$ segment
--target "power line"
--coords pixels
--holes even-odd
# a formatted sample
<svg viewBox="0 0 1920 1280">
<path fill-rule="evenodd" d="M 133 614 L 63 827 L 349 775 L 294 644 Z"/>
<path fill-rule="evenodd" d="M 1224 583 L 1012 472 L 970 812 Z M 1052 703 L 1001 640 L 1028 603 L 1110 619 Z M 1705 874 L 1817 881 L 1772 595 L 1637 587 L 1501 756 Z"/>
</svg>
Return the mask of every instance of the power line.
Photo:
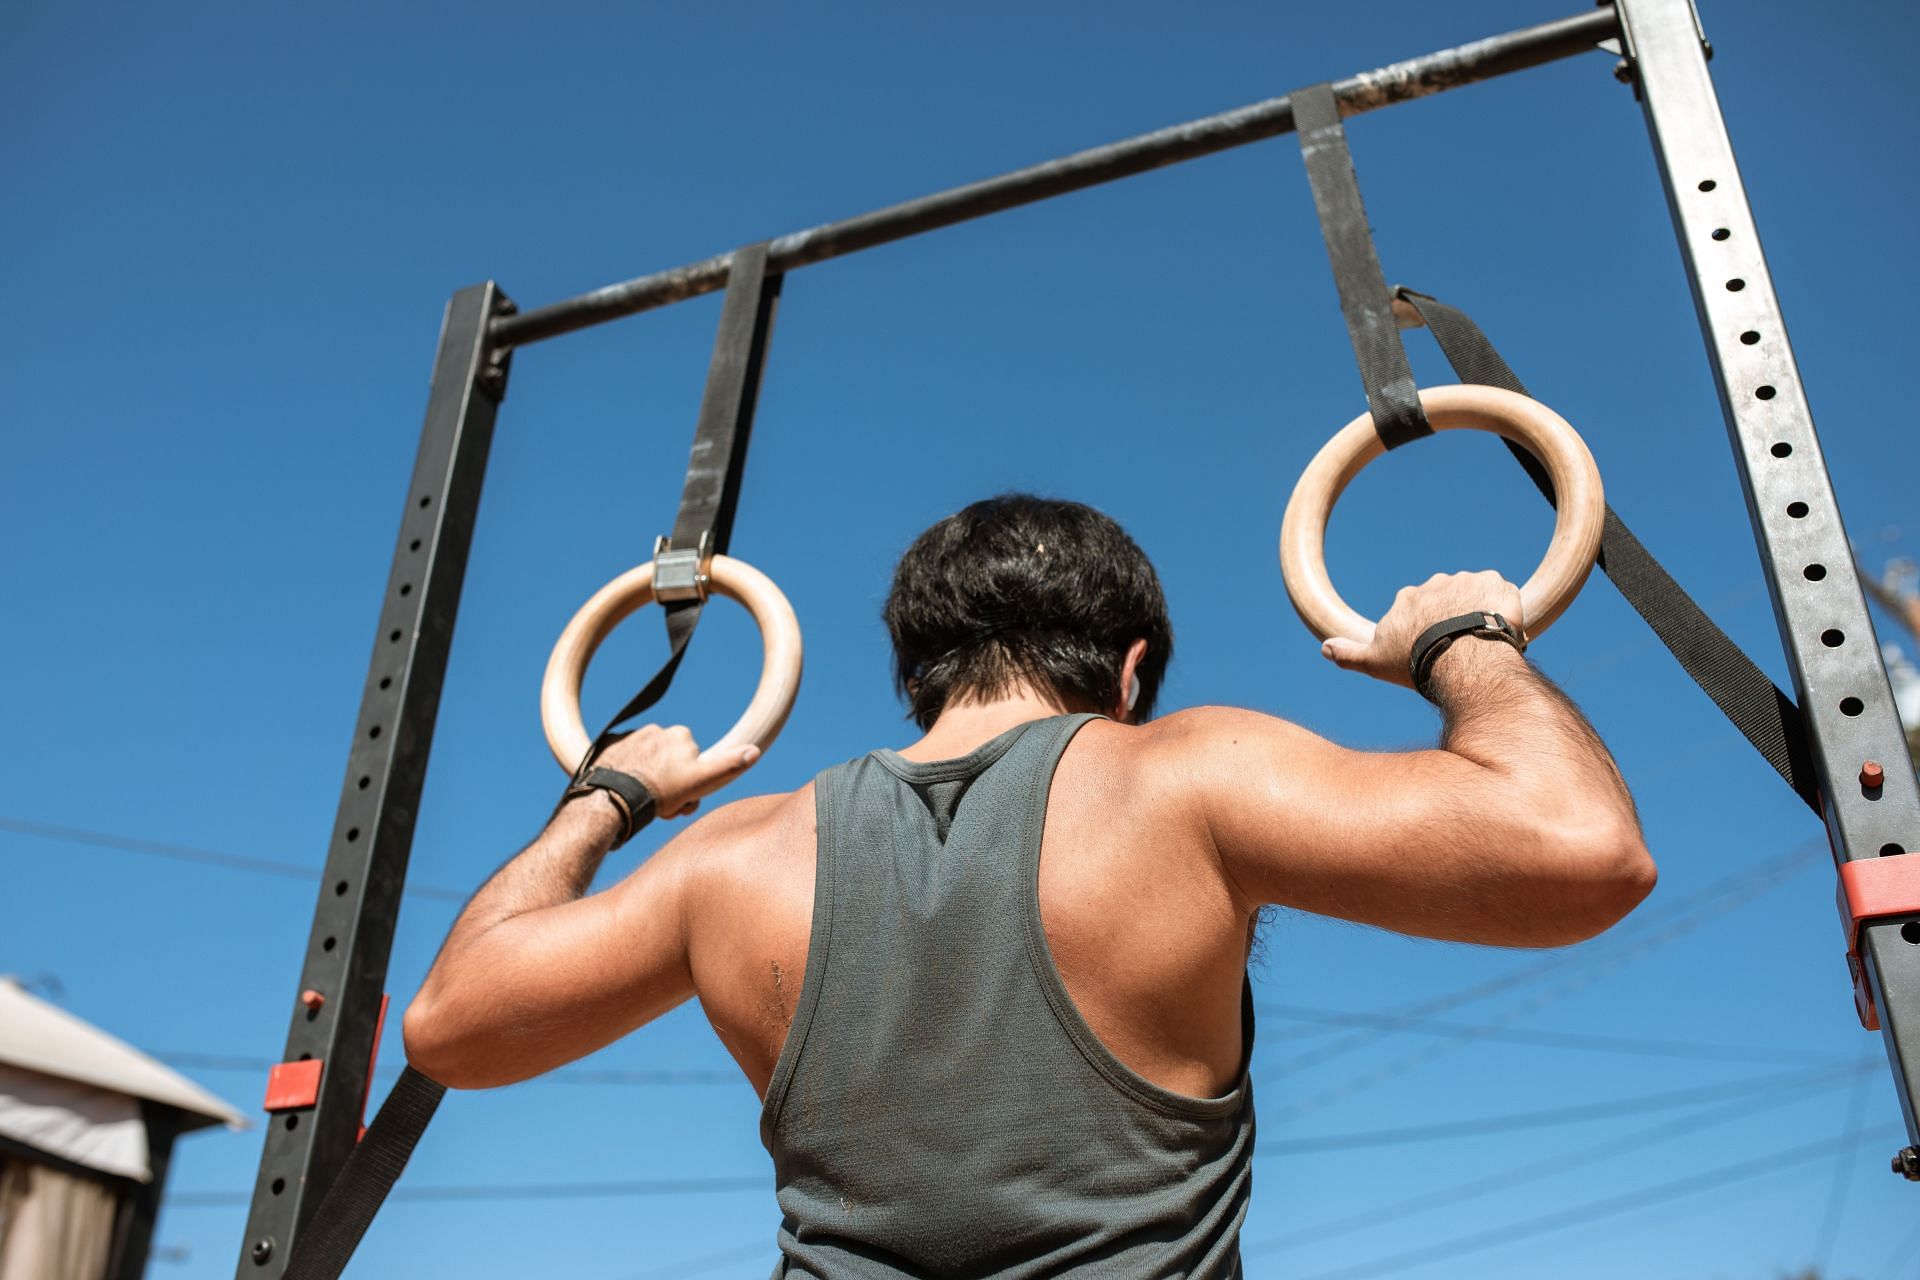
<svg viewBox="0 0 1920 1280">
<path fill-rule="evenodd" d="M 1738 882 L 1692 904 L 1688 913 L 1678 913 L 1662 927 L 1633 938 L 1625 947 L 1601 956 L 1599 962 L 1498 1015 L 1491 1026 L 1498 1027 L 1522 1019 L 1594 983 L 1636 959 L 1740 907 L 1797 872 L 1802 855 L 1797 849 L 1790 860 L 1776 860 L 1734 879 Z M 1363 1075 L 1350 1077 L 1281 1111 L 1278 1118 L 1284 1121 L 1317 1111 L 1427 1065 L 1479 1040 L 1480 1036 L 1468 1036 L 1426 1047 L 1388 1062 Z M 1386 1032 L 1359 1032 L 1357 1036 L 1378 1036 Z M 1277 1070 L 1286 1071 L 1289 1065 L 1283 1062 Z"/>
<path fill-rule="evenodd" d="M 1569 1032 L 1507 1028 L 1493 1024 L 1456 1022 L 1403 1015 L 1369 1013 L 1262 1001 L 1255 1006 L 1257 1015 L 1317 1023 L 1327 1027 L 1362 1027 L 1444 1038 L 1469 1038 L 1624 1055 L 1742 1062 L 1766 1061 L 1808 1063 L 1833 1063 L 1833 1059 L 1820 1053 L 1767 1046 L 1731 1045 Z M 1305 1034 L 1326 1034 L 1324 1030 Z"/>
<path fill-rule="evenodd" d="M 1812 839 L 1776 857 L 1716 881 L 1659 908 L 1642 912 L 1615 930 L 1613 936 L 1634 939 L 1625 950 L 1612 952 L 1566 951 L 1543 957 L 1530 964 L 1444 995 L 1403 1007 L 1386 1016 L 1396 1020 L 1421 1020 L 1549 977 L 1562 969 L 1585 965 L 1603 965 L 1600 973 L 1557 989 L 1560 995 L 1569 994 L 1623 964 L 1702 925 L 1713 915 L 1695 921 L 1688 918 L 1731 897 L 1738 907 L 1796 872 L 1823 843 Z M 1364 1029 L 1262 1069 L 1259 1078 L 1298 1072 L 1363 1047 L 1396 1030 L 1398 1026 Z M 1497 1027 L 1552 1001 L 1546 1000 L 1496 1019 Z M 1670 917 L 1673 921 L 1650 938 L 1637 938 Z M 1714 915 L 1731 908 L 1722 906 Z"/>
<path fill-rule="evenodd" d="M 1595 962 L 1593 951 L 1568 949 L 1544 955 L 1530 964 L 1458 990 L 1382 1015 L 1388 1023 L 1352 1035 L 1279 1065 L 1281 1071 L 1298 1071 L 1368 1044 L 1393 1030 L 1539 980 L 1563 969 Z M 1760 881 L 1770 887 L 1774 876 L 1799 867 L 1822 843 L 1811 839 L 1777 857 L 1735 873 L 1657 907 L 1644 908 L 1612 931 L 1613 938 L 1631 937 L 1668 918 L 1681 918 Z"/>
<path fill-rule="evenodd" d="M 322 870 L 306 865 L 225 852 L 189 845 L 157 841 L 0 815 L 0 831 L 70 844 L 314 882 L 322 878 Z M 409 896 L 464 904 L 471 893 L 409 881 L 402 890 Z"/>
<path fill-rule="evenodd" d="M 1837 1071 L 1787 1072 L 1741 1081 L 1662 1092 L 1556 1108 L 1529 1110 L 1463 1120 L 1259 1142 L 1258 1155 L 1289 1155 L 1455 1139 L 1522 1130 L 1570 1125 L 1619 1116 L 1708 1105 L 1725 1099 L 1831 1082 L 1858 1068 Z"/>
<path fill-rule="evenodd" d="M 1896 1274 L 1895 1269 L 1902 1260 L 1911 1262 L 1916 1254 L 1920 1254 L 1920 1224 L 1914 1230 L 1896 1241 L 1894 1249 L 1888 1253 L 1879 1267 L 1870 1274 L 1877 1277 L 1892 1277 Z"/>
<path fill-rule="evenodd" d="M 1800 1085 L 1776 1085 L 1755 1100 L 1738 1099 L 1675 1121 L 1665 1121 L 1573 1151 L 1559 1150 L 1523 1165 L 1385 1206 L 1373 1205 L 1358 1213 L 1245 1245 L 1242 1251 L 1252 1253 L 1305 1245 L 1359 1231 L 1376 1229 L 1382 1221 L 1397 1221 L 1423 1212 L 1476 1199 L 1568 1171 L 1586 1169 L 1603 1160 L 1654 1146 L 1701 1130 L 1798 1102 L 1808 1095 Z M 1824 1088 L 1840 1083 L 1843 1076 L 1824 1081 Z"/>
<path fill-rule="evenodd" d="M 1836 1165 L 1813 1253 L 1814 1266 L 1821 1274 L 1825 1274 L 1844 1214 L 1847 1194 L 1854 1180 L 1848 1174 L 1856 1172 L 1845 1165 Z M 1858 1127 L 1864 1119 L 1869 1092 L 1870 1070 L 1874 1065 L 1873 1055 L 1863 1056 L 1847 1105 L 1845 1124 Z"/>
<path fill-rule="evenodd" d="M 738 1084 L 745 1078 L 736 1071 L 698 1068 L 673 1069 L 562 1068 L 530 1079 L 525 1083 L 544 1082 L 587 1086 L 627 1085 L 659 1086 Z M 212 1071 L 230 1071 L 265 1075 L 278 1061 L 263 1057 L 201 1053 L 189 1051 L 161 1051 L 150 1055 L 172 1065 Z M 396 1076 L 398 1067 L 381 1067 L 376 1076 Z"/>
<path fill-rule="evenodd" d="M 765 1175 L 591 1182 L 395 1187 L 389 1201 L 440 1202 L 474 1202 L 541 1199 L 568 1199 L 705 1194 L 768 1189 L 771 1180 Z M 252 1191 L 191 1191 L 166 1195 L 165 1203 L 168 1208 L 221 1207 L 250 1204 Z"/>
<path fill-rule="evenodd" d="M 1869 1128 L 1782 1151 L 1768 1152 L 1657 1185 L 1579 1205 L 1307 1277 L 1302 1280 L 1350 1280 L 1414 1268 L 1510 1244 L 1523 1239 L 1569 1229 L 1648 1206 L 1733 1185 L 1839 1155 L 1871 1138 L 1887 1139 L 1885 1129 Z"/>
</svg>

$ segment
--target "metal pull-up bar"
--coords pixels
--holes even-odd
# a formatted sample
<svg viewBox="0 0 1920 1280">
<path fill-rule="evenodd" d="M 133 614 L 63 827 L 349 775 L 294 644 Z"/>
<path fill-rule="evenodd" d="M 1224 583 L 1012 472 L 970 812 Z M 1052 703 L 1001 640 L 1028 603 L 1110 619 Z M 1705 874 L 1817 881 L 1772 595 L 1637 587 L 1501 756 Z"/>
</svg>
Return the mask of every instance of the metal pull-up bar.
<svg viewBox="0 0 1920 1280">
<path fill-rule="evenodd" d="M 1292 132 L 1294 125 L 1291 97 L 1282 96 L 1094 148 L 856 216 L 780 236 L 768 242 L 768 271 L 781 273 L 954 224 Z M 1606 7 L 1396 63 L 1332 83 L 1343 117 L 1359 114 L 1595 50 L 1604 41 L 1617 40 L 1621 29 L 1613 6 Z M 722 255 L 604 287 L 568 300 L 493 321 L 490 338 L 500 347 L 522 346 L 718 290 L 726 286 L 732 254 Z"/>
</svg>

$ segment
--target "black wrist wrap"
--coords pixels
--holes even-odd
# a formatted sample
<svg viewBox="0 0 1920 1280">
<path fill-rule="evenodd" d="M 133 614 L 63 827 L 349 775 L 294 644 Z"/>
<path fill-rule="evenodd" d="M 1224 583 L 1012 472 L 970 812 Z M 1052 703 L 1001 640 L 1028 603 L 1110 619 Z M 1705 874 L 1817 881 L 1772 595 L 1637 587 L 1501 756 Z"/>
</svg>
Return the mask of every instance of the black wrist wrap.
<svg viewBox="0 0 1920 1280">
<path fill-rule="evenodd" d="M 1475 612 L 1442 620 L 1425 629 L 1414 642 L 1410 656 L 1410 670 L 1413 686 L 1423 697 L 1433 700 L 1429 679 L 1433 665 L 1454 641 L 1463 636 L 1502 640 L 1524 653 L 1526 643 L 1517 630 L 1501 614 L 1490 612 Z"/>
<path fill-rule="evenodd" d="M 612 797 L 624 820 L 624 830 L 611 848 L 617 849 L 654 818 L 657 805 L 656 797 L 640 779 L 626 773 L 603 767 L 593 767 L 572 782 L 565 794 L 565 800 L 603 789 Z"/>
</svg>

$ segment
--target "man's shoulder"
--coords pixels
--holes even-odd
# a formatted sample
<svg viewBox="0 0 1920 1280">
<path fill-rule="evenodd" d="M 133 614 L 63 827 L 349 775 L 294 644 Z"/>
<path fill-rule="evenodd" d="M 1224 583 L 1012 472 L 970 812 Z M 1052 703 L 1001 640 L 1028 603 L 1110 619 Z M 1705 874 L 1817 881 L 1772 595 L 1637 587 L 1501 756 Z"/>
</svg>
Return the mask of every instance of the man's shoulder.
<svg viewBox="0 0 1920 1280">
<path fill-rule="evenodd" d="M 1096 722 L 1084 736 L 1088 750 L 1082 759 L 1095 767 L 1083 776 L 1094 780 L 1104 774 L 1109 786 L 1147 804 L 1148 810 L 1171 817 L 1179 813 L 1208 825 L 1220 806 L 1238 807 L 1249 784 L 1287 774 L 1316 761 L 1326 742 L 1307 729 L 1279 717 L 1239 707 L 1211 705 L 1178 710 L 1138 726 Z"/>
<path fill-rule="evenodd" d="M 803 821 L 808 826 L 812 825 L 814 784 L 810 781 L 796 790 L 745 797 L 724 804 L 698 818 L 682 835 L 681 839 L 703 842 L 730 842 L 777 834 L 781 828 Z"/>
<path fill-rule="evenodd" d="M 1113 725 L 1105 737 L 1115 750 L 1129 752 L 1145 762 L 1162 763 L 1185 755 L 1210 754 L 1251 739 L 1270 740 L 1275 737 L 1305 736 L 1307 732 L 1291 722 L 1269 714 L 1233 706 L 1211 705 L 1181 709 L 1138 726 Z"/>
</svg>

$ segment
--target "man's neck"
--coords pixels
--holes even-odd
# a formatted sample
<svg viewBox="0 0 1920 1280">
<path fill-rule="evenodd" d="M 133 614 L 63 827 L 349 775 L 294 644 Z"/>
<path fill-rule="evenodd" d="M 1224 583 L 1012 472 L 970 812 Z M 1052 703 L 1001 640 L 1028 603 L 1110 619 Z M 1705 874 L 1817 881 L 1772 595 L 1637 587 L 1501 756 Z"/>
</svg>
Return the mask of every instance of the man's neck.
<svg viewBox="0 0 1920 1280">
<path fill-rule="evenodd" d="M 1014 694 L 991 701 L 949 704 L 922 739 L 897 753 L 904 759 L 923 762 L 958 758 L 1020 724 L 1061 714 L 1064 710 L 1057 703 L 1023 688 Z"/>
</svg>

